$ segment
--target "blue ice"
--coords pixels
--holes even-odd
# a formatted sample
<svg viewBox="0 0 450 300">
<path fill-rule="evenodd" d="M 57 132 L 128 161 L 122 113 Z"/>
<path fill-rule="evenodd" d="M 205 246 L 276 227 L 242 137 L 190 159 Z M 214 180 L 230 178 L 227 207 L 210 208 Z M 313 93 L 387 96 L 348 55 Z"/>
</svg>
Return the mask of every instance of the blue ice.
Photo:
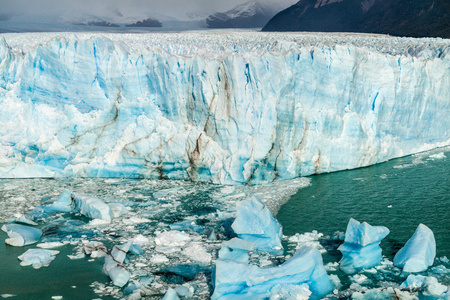
<svg viewBox="0 0 450 300">
<path fill-rule="evenodd" d="M 249 259 L 248 252 L 254 250 L 254 243 L 237 238 L 234 238 L 230 240 L 223 242 L 219 251 L 218 255 L 220 260 L 231 260 L 237 262 L 244 263 L 248 263 Z"/>
<path fill-rule="evenodd" d="M 331 292 L 334 287 L 323 265 L 321 253 L 316 249 L 308 247 L 301 247 L 294 256 L 288 259 L 284 264 L 274 267 L 260 268 L 254 265 L 227 260 L 218 260 L 216 265 L 215 282 L 215 289 L 211 299 L 265 299 L 280 293 L 280 285 L 289 286 L 300 286 L 306 283 L 310 292 L 312 293 L 310 299 L 319 299 Z M 295 289 L 290 289 L 291 293 Z M 301 293 L 305 292 L 303 288 Z"/>
<path fill-rule="evenodd" d="M 105 257 L 105 262 L 103 267 L 103 271 L 110 277 L 114 285 L 121 287 L 122 287 L 129 281 L 130 277 L 130 273 L 123 267 L 122 262 L 116 262 L 112 256 L 109 255 Z"/>
<path fill-rule="evenodd" d="M 42 230 L 40 229 L 28 226 L 16 224 L 4 224 L 1 229 L 6 232 L 9 237 L 4 242 L 12 246 L 21 246 L 33 244 L 38 242 L 38 241 L 42 235 Z"/>
<path fill-rule="evenodd" d="M 23 266 L 27 266 L 32 265 L 33 268 L 38 269 L 43 266 L 46 267 L 54 260 L 56 255 L 60 253 L 60 252 L 55 250 L 39 249 L 28 249 L 27 251 L 18 257 L 21 261 L 20 265 Z"/>
<path fill-rule="evenodd" d="M 342 253 L 343 257 L 340 261 L 340 269 L 348 274 L 352 274 L 358 272 L 359 270 L 371 268 L 380 263 L 382 259 L 382 250 L 379 245 L 382 239 L 384 239 L 389 233 L 389 229 L 383 226 L 372 226 L 365 222 L 361 223 L 353 219 L 350 219 L 346 230 L 344 243 L 338 248 Z"/>
<path fill-rule="evenodd" d="M 414 234 L 400 250 L 395 256 L 393 261 L 395 266 L 402 268 L 404 272 L 420 272 L 424 271 L 433 264 L 436 254 L 436 242 L 432 230 L 423 224 L 419 224 Z"/>
<path fill-rule="evenodd" d="M 163 296 L 162 300 L 178 300 L 180 299 L 177 294 L 175 290 L 171 288 L 169 288 L 166 292 L 164 298 Z"/>
<path fill-rule="evenodd" d="M 232 226 L 232 228 L 239 238 L 248 241 L 253 242 L 255 246 L 255 250 L 277 254 L 282 253 L 283 248 L 281 244 L 282 234 L 282 226 L 273 216 L 269 209 L 255 196 L 252 196 L 248 199 L 237 203 L 237 216 Z"/>
</svg>

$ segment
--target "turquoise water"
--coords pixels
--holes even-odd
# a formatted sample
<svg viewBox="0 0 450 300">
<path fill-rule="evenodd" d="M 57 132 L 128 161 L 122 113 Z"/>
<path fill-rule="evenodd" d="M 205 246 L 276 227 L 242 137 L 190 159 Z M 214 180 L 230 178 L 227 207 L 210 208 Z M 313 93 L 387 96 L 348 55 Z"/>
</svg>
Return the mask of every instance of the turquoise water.
<svg viewBox="0 0 450 300">
<path fill-rule="evenodd" d="M 442 150 L 393 160 L 382 164 L 360 169 L 320 175 L 311 177 L 311 185 L 298 191 L 280 210 L 276 218 L 282 223 L 285 236 L 315 230 L 329 236 L 337 231 L 345 232 L 349 219 L 353 218 L 361 222 L 365 221 L 372 225 L 381 225 L 390 228 L 390 233 L 381 245 L 384 254 L 391 260 L 395 254 L 411 236 L 420 222 L 426 225 L 434 232 L 437 246 L 437 257 L 444 256 L 450 257 L 450 152 L 447 148 L 443 158 L 430 158 L 431 153 L 442 153 Z"/>
</svg>

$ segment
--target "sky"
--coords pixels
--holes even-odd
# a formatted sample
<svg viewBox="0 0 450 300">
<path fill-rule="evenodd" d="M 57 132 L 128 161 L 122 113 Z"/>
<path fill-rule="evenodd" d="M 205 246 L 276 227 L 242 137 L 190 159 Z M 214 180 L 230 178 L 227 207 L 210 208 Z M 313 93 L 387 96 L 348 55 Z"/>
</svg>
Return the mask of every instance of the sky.
<svg viewBox="0 0 450 300">
<path fill-rule="evenodd" d="M 194 16 L 200 18 L 215 12 L 225 11 L 250 0 L 136 0 L 0 0 L 0 14 L 11 16 L 18 20 L 47 20 L 51 22 L 58 21 L 80 21 L 87 16 L 95 16 L 112 21 L 131 20 L 153 17 L 160 19 L 187 19 Z M 281 10 L 297 2 L 299 0 L 255 0 L 257 1 L 279 6 Z"/>
</svg>

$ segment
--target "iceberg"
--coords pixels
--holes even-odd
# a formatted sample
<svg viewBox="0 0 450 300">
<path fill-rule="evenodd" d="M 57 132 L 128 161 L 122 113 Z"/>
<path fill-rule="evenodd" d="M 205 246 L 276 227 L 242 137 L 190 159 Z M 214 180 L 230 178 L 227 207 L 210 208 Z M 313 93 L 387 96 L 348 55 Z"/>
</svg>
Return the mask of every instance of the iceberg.
<svg viewBox="0 0 450 300">
<path fill-rule="evenodd" d="M 326 34 L 238 32 L 232 33 L 115 34 L 111 33 L 29 33 L 0 35 L 0 178 L 11 178 L 76 176 L 81 177 L 117 177 L 177 179 L 229 184 L 258 183 L 368 166 L 395 158 L 450 144 L 449 61 L 450 41 L 445 39 L 418 39 L 378 36 Z"/>
<path fill-rule="evenodd" d="M 280 266 L 263 268 L 229 260 L 218 260 L 216 265 L 215 282 L 215 289 L 211 299 L 264 299 L 281 294 L 293 294 L 304 297 L 305 294 L 311 293 L 310 299 L 319 299 L 331 292 L 335 288 L 325 270 L 320 252 L 316 249 L 308 247 L 303 247 L 298 250 L 296 254 Z"/>
<path fill-rule="evenodd" d="M 42 235 L 42 230 L 40 229 L 18 224 L 6 224 L 1 227 L 2 231 L 6 232 L 9 237 L 4 242 L 12 246 L 23 246 L 33 244 L 38 242 Z"/>
<path fill-rule="evenodd" d="M 395 256 L 393 262 L 396 267 L 402 268 L 404 272 L 420 272 L 424 271 L 433 264 L 436 254 L 436 242 L 432 230 L 423 224 L 419 224 L 419 225 L 411 238 L 407 242 L 398 252 Z"/>
<path fill-rule="evenodd" d="M 240 239 L 254 243 L 255 250 L 273 253 L 282 253 L 283 248 L 281 244 L 282 234 L 282 225 L 273 216 L 269 209 L 255 196 L 252 196 L 246 200 L 237 203 L 237 216 L 231 227 Z"/>
<path fill-rule="evenodd" d="M 389 233 L 389 229 L 383 226 L 372 226 L 365 222 L 361 223 L 351 218 L 349 221 L 345 235 L 344 244 L 340 245 L 338 249 L 342 252 L 343 257 L 340 261 L 340 269 L 348 274 L 352 274 L 358 272 L 359 270 L 371 268 L 379 264 L 382 260 L 382 250 L 379 245 L 382 239 L 384 239 Z"/>
<path fill-rule="evenodd" d="M 56 255 L 60 253 L 60 252 L 55 250 L 35 249 L 28 249 L 27 251 L 18 257 L 21 261 L 20 265 L 23 266 L 27 266 L 32 265 L 33 269 L 38 269 L 42 267 L 48 267 L 53 260 L 55 259 Z"/>
<path fill-rule="evenodd" d="M 237 238 L 234 238 L 230 240 L 223 242 L 219 251 L 218 256 L 220 260 L 230 260 L 241 263 L 249 263 L 249 258 L 248 251 L 255 251 L 255 246 L 253 242 L 251 242 Z"/>
</svg>

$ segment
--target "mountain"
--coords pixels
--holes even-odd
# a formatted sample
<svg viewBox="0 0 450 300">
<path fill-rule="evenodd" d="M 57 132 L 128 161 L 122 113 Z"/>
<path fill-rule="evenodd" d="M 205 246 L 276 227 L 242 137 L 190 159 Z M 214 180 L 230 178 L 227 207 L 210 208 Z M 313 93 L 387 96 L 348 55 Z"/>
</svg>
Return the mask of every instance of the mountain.
<svg viewBox="0 0 450 300">
<path fill-rule="evenodd" d="M 450 1 L 446 0 L 302 0 L 274 16 L 262 30 L 267 31 L 313 31 L 336 32 L 357 32 L 389 34 L 399 36 L 422 37 L 435 37 L 450 38 Z"/>
<path fill-rule="evenodd" d="M 272 6 L 255 1 L 253 2 L 247 2 L 237 6 L 225 12 L 220 12 L 212 14 L 206 20 L 207 28 L 260 28 L 264 26 L 279 10 Z"/>
</svg>

